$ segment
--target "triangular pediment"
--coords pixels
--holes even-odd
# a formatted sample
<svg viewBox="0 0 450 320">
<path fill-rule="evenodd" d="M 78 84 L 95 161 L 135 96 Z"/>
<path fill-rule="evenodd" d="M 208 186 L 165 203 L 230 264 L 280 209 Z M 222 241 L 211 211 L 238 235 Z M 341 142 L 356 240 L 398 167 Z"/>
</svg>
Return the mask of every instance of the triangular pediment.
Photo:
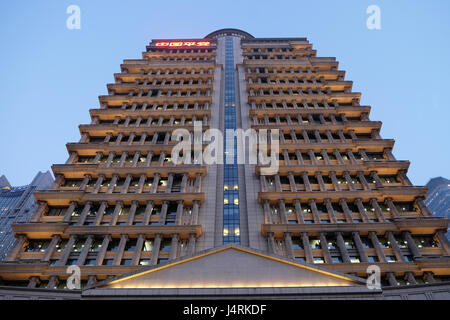
<svg viewBox="0 0 450 320">
<path fill-rule="evenodd" d="M 222 247 L 208 250 L 191 257 L 179 259 L 164 265 L 151 267 L 146 270 L 126 275 L 97 284 L 97 288 L 117 288 L 128 289 L 137 288 L 158 289 L 181 288 L 225 288 L 304 287 L 335 286 L 360 286 L 364 284 L 362 279 L 326 270 L 312 265 L 299 263 L 255 250 L 234 245 L 229 245 Z"/>
</svg>

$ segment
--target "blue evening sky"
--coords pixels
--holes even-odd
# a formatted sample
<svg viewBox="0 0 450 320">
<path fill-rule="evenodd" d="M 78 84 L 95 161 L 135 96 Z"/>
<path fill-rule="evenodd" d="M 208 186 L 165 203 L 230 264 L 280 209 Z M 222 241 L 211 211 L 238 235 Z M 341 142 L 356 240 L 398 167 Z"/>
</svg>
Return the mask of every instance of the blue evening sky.
<svg viewBox="0 0 450 320">
<path fill-rule="evenodd" d="M 372 105 L 371 119 L 383 122 L 382 137 L 395 139 L 394 155 L 399 159 L 411 161 L 409 176 L 413 183 L 423 185 L 432 177 L 443 176 L 450 178 L 449 159 L 450 154 L 449 141 L 450 108 L 448 94 L 450 90 L 450 0 L 413 1 L 349 0 L 344 1 L 326 0 L 318 1 L 286 0 L 168 1 L 45 0 L 35 1 L 14 0 L 0 2 L 0 91 L 2 99 L 0 103 L 0 175 L 5 174 L 13 185 L 21 185 L 29 183 L 38 170 L 48 170 L 52 164 L 66 162 L 68 154 L 64 144 L 79 140 L 78 124 L 90 123 L 89 108 L 99 108 L 98 95 L 106 94 L 106 84 L 113 82 L 113 73 L 120 71 L 119 66 L 123 59 L 141 58 L 141 53 L 152 38 L 200 38 L 217 29 L 228 27 L 239 28 L 257 37 L 307 37 L 321 56 L 335 56 L 340 63 L 340 69 L 347 71 L 346 79 L 354 81 L 354 91 L 362 92 L 362 105 Z M 73 4 L 81 7 L 81 30 L 66 29 L 67 7 Z M 381 30 L 370 30 L 366 27 L 367 7 L 374 4 L 381 8 Z"/>
</svg>

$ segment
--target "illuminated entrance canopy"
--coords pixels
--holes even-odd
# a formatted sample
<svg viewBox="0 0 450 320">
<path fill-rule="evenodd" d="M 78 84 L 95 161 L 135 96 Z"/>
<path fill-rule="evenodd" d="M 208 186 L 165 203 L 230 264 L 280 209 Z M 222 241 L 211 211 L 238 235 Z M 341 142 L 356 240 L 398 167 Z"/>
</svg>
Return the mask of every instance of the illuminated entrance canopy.
<svg viewBox="0 0 450 320">
<path fill-rule="evenodd" d="M 210 41 L 159 41 L 161 42 L 156 42 L 154 45 L 157 47 L 208 47 L 212 44 L 211 43 Z"/>
</svg>

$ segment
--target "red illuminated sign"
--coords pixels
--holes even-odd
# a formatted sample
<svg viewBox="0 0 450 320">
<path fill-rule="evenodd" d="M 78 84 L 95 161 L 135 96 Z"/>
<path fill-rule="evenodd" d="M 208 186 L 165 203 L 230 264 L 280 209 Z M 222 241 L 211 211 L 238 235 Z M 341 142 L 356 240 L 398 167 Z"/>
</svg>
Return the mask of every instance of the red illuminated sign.
<svg viewBox="0 0 450 320">
<path fill-rule="evenodd" d="M 155 43 L 155 46 L 160 47 L 194 47 L 192 46 L 199 47 L 206 47 L 211 45 L 210 41 L 171 41 L 169 42 L 159 42 Z"/>
</svg>

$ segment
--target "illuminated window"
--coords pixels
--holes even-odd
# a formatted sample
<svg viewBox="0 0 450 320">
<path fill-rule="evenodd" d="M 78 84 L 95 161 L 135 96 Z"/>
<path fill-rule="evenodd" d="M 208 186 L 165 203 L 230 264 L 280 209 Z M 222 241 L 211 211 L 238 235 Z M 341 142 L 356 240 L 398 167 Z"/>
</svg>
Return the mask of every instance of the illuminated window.
<svg viewBox="0 0 450 320">
<path fill-rule="evenodd" d="M 228 236 L 229 234 L 229 230 L 226 228 L 223 229 L 223 234 L 224 236 Z"/>
<path fill-rule="evenodd" d="M 350 262 L 353 263 L 360 263 L 360 261 L 359 257 L 355 257 L 354 256 L 350 257 Z"/>
<path fill-rule="evenodd" d="M 325 262 L 323 258 L 324 257 L 314 257 L 314 263 L 317 264 L 323 264 Z"/>
</svg>

